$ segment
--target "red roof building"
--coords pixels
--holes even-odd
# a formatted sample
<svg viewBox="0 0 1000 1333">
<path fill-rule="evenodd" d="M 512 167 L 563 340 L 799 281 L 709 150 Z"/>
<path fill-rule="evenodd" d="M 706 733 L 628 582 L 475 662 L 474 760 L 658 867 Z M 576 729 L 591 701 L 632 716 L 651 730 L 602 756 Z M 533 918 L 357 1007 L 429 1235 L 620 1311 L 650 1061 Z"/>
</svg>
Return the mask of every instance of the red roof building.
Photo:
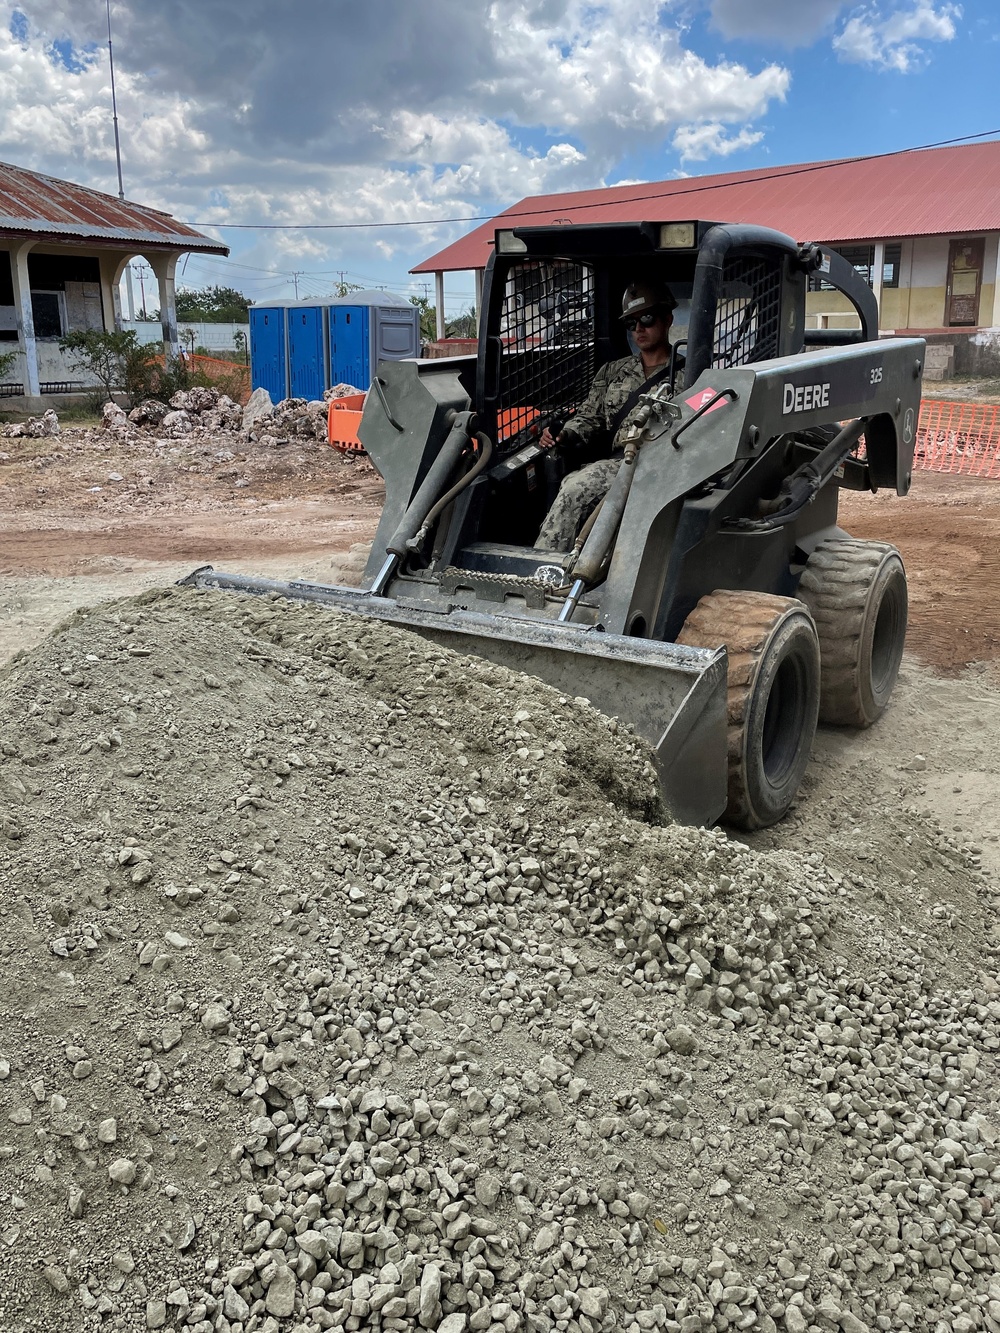
<svg viewBox="0 0 1000 1333">
<path fill-rule="evenodd" d="M 1000 326 L 1000 304 L 997 277 L 1000 236 L 1000 140 L 970 145 L 910 151 L 875 157 L 843 159 L 526 198 L 418 265 L 412 272 L 436 274 L 440 308 L 444 273 L 459 270 L 483 273 L 497 228 L 559 223 L 706 219 L 767 225 L 799 239 L 827 243 L 851 259 L 865 275 L 879 296 L 882 328 L 902 330 L 993 328 Z M 809 298 L 810 323 L 836 325 L 846 319 L 840 294 L 816 291 Z"/>
<path fill-rule="evenodd" d="M 0 353 L 15 349 L 19 354 L 12 382 L 0 385 L 2 395 L 22 394 L 33 410 L 39 396 L 66 391 L 78 374 L 59 347 L 60 338 L 74 330 L 113 330 L 121 325 L 119 284 L 129 259 L 140 255 L 148 262 L 157 281 L 165 352 L 176 356 L 179 350 L 174 287 L 177 260 L 188 251 L 228 255 L 228 247 L 160 211 L 16 166 L 0 163 L 0 249 L 7 249 L 9 264 L 0 262 Z"/>
</svg>

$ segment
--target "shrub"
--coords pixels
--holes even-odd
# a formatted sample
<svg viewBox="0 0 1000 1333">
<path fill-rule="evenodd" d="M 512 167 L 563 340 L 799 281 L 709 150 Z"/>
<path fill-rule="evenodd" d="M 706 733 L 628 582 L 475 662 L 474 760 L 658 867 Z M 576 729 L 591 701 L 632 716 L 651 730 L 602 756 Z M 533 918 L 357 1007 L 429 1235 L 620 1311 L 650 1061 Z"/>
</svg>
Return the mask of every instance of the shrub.
<svg viewBox="0 0 1000 1333">
<path fill-rule="evenodd" d="M 73 366 L 90 374 L 98 381 L 103 395 L 101 403 L 112 399 L 115 393 L 123 394 L 130 409 L 143 399 L 156 393 L 159 368 L 156 363 L 157 353 L 154 345 L 140 343 L 134 331 L 107 331 L 88 330 L 71 332 L 60 340 L 60 348 L 70 354 Z"/>
</svg>

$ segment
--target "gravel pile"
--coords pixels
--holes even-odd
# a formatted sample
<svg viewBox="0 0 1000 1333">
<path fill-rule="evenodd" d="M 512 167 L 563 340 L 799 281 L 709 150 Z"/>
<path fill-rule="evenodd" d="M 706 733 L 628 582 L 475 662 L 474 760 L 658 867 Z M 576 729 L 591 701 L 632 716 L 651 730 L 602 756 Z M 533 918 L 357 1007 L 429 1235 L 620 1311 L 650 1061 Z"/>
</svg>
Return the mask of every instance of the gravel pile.
<svg viewBox="0 0 1000 1333">
<path fill-rule="evenodd" d="M 209 1333 L 308 1333 L 328 1329 L 499 1333 L 628 1329 L 971 1333 L 1000 1327 L 996 1062 L 1000 1042 L 996 902 L 970 850 L 904 811 L 893 812 L 906 850 L 853 876 L 834 869 L 820 850 L 754 849 L 721 833 L 659 823 L 654 778 L 642 746 L 585 702 L 374 623 L 281 603 L 169 590 L 80 615 L 0 673 L 0 889 L 5 983 L 0 1044 L 0 1288 L 8 1330 L 169 1328 Z"/>
</svg>

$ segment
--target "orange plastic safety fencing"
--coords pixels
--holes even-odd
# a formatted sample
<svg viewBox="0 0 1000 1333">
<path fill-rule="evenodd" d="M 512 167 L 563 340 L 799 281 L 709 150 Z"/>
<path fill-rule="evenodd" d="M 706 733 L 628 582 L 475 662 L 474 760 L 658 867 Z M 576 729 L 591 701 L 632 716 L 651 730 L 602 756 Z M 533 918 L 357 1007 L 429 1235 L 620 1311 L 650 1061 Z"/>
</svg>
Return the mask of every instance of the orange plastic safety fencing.
<svg viewBox="0 0 1000 1333">
<path fill-rule="evenodd" d="M 236 401 L 244 405 L 250 393 L 250 370 L 248 366 L 227 360 L 199 354 L 185 353 L 185 361 L 190 369 L 200 371 L 209 379 L 223 388 Z"/>
<path fill-rule="evenodd" d="M 920 469 L 990 478 L 1000 478 L 1000 406 L 941 400 L 922 400 L 915 448 L 914 467 Z"/>
<path fill-rule="evenodd" d="M 203 375 L 240 405 L 245 405 L 250 395 L 250 368 L 245 365 L 227 360 L 184 351 L 181 355 L 185 366 L 191 371 L 200 371 Z M 165 362 L 164 354 L 160 353 L 152 357 L 153 363 L 163 366 Z"/>
</svg>

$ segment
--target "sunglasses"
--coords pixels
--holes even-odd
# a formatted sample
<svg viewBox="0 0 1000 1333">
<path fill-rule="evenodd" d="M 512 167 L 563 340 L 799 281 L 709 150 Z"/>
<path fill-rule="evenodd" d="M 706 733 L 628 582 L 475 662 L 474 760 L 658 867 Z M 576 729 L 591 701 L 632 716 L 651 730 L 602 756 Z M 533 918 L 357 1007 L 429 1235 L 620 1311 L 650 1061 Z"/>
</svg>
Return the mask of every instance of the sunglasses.
<svg viewBox="0 0 1000 1333">
<path fill-rule="evenodd" d="M 635 330 L 637 326 L 648 328 L 660 320 L 661 316 L 653 311 L 642 315 L 625 320 L 625 329 L 630 332 Z"/>
</svg>

